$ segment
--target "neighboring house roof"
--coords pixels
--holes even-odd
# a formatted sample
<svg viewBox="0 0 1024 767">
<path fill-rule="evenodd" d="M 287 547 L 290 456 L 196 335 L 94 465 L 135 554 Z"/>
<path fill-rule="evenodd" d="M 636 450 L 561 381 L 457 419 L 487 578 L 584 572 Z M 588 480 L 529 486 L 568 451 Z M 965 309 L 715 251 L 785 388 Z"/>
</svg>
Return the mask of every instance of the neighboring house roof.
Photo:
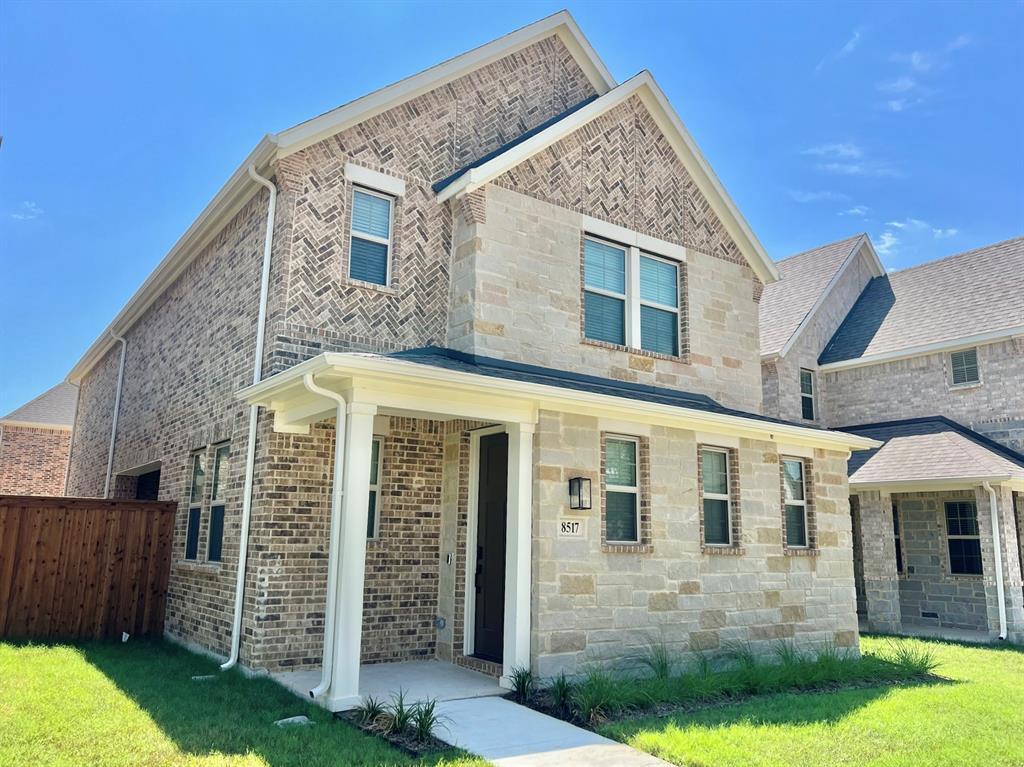
<svg viewBox="0 0 1024 767">
<path fill-rule="evenodd" d="M 854 262 L 861 250 L 865 249 L 876 276 L 884 275 L 885 271 L 867 235 L 860 234 L 834 242 L 791 256 L 776 263 L 780 277 L 778 281 L 765 286 L 759 307 L 760 348 L 762 357 L 785 356 L 839 281 L 847 266 Z"/>
<path fill-rule="evenodd" d="M 436 347 L 426 347 L 387 354 L 361 353 L 323 353 L 238 392 L 237 397 L 251 404 L 259 404 L 275 411 L 275 428 L 288 430 L 317 421 L 337 406 L 331 400 L 311 401 L 303 380 L 320 375 L 319 386 L 332 379 L 360 388 L 369 384 L 373 396 L 389 398 L 385 384 L 398 384 L 410 399 L 392 407 L 420 409 L 418 403 L 430 400 L 436 408 L 469 408 L 477 398 L 500 398 L 503 407 L 511 407 L 516 403 L 529 403 L 535 418 L 537 407 L 595 415 L 603 412 L 662 424 L 686 423 L 685 428 L 699 428 L 735 434 L 782 439 L 792 443 L 857 450 L 877 446 L 870 438 L 818 428 L 728 408 L 704 395 L 513 362 Z M 363 377 L 366 383 L 351 383 Z"/>
<path fill-rule="evenodd" d="M 1024 456 L 945 417 L 935 416 L 842 428 L 847 432 L 880 440 L 886 444 L 877 449 L 852 453 L 848 466 L 851 486 L 921 483 L 948 483 L 989 480 L 1024 480 Z"/>
<path fill-rule="evenodd" d="M 263 174 L 276 159 L 287 156 L 501 58 L 556 34 L 571 53 L 599 94 L 604 94 L 617 84 L 568 11 L 563 10 L 495 40 L 279 133 L 265 135 L 107 327 L 68 374 L 68 382 L 77 383 L 114 345 L 114 335 L 121 335 L 138 319 L 214 237 L 222 224 L 236 214 L 260 187 L 247 173 L 250 167 Z"/>
<path fill-rule="evenodd" d="M 0 424 L 43 427 L 50 428 L 73 428 L 78 395 L 78 387 L 67 383 L 60 383 L 17 409 L 0 418 Z"/>
<path fill-rule="evenodd" d="M 876 278 L 870 282 L 819 358 L 819 364 L 840 367 L 863 364 L 949 348 L 958 344 L 970 345 L 1024 333 L 1024 236 L 970 251 Z"/>
<path fill-rule="evenodd" d="M 550 123 L 463 168 L 434 187 L 440 201 L 471 192 L 557 142 L 635 95 L 639 96 L 699 189 L 761 282 L 770 284 L 779 278 L 775 266 L 728 194 L 650 72 L 645 70 L 591 101 L 578 105 Z"/>
</svg>

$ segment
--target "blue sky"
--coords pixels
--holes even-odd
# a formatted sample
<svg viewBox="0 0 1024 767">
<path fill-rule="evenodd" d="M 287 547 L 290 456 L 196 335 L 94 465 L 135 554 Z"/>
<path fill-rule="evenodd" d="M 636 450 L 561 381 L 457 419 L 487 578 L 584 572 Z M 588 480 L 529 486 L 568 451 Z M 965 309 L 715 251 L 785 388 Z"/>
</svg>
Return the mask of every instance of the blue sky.
<svg viewBox="0 0 1024 767">
<path fill-rule="evenodd" d="M 556 11 L 565 3 L 364 4 L 4 2 L 0 11 L 0 415 L 59 382 L 263 134 L 278 131 Z M 900 268 L 1024 233 L 1024 7 L 1023 3 L 613 3 L 569 3 L 575 17 L 618 81 L 650 68 L 771 256 L 777 259 L 860 231 L 870 233 L 888 268 Z"/>
</svg>

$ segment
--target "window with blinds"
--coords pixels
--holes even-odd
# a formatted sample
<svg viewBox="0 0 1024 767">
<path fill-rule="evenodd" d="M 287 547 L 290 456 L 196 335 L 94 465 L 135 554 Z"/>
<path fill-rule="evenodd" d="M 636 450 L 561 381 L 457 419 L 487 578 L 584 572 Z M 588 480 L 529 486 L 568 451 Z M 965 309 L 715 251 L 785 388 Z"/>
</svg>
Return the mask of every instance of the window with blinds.
<svg viewBox="0 0 1024 767">
<path fill-rule="evenodd" d="M 672 356 L 679 355 L 680 298 L 679 291 L 679 266 L 676 262 L 626 246 L 588 236 L 584 240 L 584 333 L 586 338 Z"/>
<path fill-rule="evenodd" d="M 388 285 L 390 281 L 390 262 L 393 204 L 391 197 L 357 187 L 353 193 L 349 270 L 349 278 L 379 285 Z"/>
</svg>

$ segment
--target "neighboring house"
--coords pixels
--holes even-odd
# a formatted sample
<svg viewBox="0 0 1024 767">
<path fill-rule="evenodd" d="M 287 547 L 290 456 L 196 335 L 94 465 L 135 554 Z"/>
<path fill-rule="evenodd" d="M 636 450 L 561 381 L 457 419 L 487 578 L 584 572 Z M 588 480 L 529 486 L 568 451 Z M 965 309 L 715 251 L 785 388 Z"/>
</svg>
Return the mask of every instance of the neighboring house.
<svg viewBox="0 0 1024 767">
<path fill-rule="evenodd" d="M 117 494 L 159 468 L 159 497 L 180 502 L 166 622 L 168 634 L 261 670 L 323 669 L 316 695 L 333 710 L 358 700 L 361 664 L 434 658 L 502 675 L 526 665 L 542 676 L 578 672 L 590 661 L 618 662 L 661 640 L 675 651 L 714 651 L 738 640 L 767 653 L 781 639 L 805 647 L 858 644 L 845 462 L 851 450 L 878 446 L 877 441 L 763 417 L 756 303 L 776 271 L 649 72 L 618 85 L 565 11 L 262 141 L 69 375 L 82 388 L 69 486 L 80 495 L 103 493 L 113 432 L 112 486 Z"/>
<path fill-rule="evenodd" d="M 64 496 L 78 388 L 68 383 L 61 383 L 0 419 L 0 494 L 58 496 Z"/>
<path fill-rule="evenodd" d="M 761 306 L 762 365 L 766 415 L 797 419 L 885 441 L 878 451 L 855 453 L 849 464 L 857 559 L 858 608 L 872 628 L 891 630 L 921 626 L 959 628 L 1024 639 L 1024 301 L 1024 238 L 1014 239 L 885 275 L 865 234 L 778 262 L 781 280 L 766 287 Z"/>
</svg>

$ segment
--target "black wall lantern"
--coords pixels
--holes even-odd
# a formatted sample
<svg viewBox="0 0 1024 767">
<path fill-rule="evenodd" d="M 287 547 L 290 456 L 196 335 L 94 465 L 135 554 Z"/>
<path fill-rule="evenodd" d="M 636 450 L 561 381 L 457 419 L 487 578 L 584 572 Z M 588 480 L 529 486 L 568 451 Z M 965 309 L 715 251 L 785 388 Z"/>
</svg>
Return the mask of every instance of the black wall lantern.
<svg viewBox="0 0 1024 767">
<path fill-rule="evenodd" d="M 591 484 L 591 479 L 584 477 L 575 477 L 569 479 L 569 500 L 570 509 L 575 510 L 588 510 L 592 508 Z"/>
</svg>

